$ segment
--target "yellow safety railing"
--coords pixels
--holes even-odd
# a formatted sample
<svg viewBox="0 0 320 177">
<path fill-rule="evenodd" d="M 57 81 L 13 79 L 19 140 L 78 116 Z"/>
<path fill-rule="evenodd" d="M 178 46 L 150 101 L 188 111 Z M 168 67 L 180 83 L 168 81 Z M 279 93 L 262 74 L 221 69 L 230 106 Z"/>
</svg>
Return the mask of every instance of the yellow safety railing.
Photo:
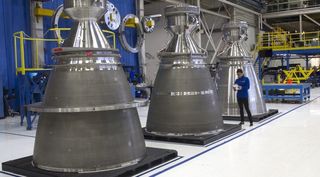
<svg viewBox="0 0 320 177">
<path fill-rule="evenodd" d="M 109 38 L 112 37 L 113 45 L 113 46 L 111 47 L 116 48 L 116 40 L 115 33 L 111 31 L 107 30 L 102 30 L 102 32 L 109 34 L 105 37 Z"/>
<path fill-rule="evenodd" d="M 320 49 L 320 31 L 311 32 L 295 33 L 290 33 L 282 30 L 278 30 L 274 32 L 269 32 L 261 34 L 258 37 L 258 50 L 268 49 L 279 50 L 294 50 L 315 49 Z"/>
<path fill-rule="evenodd" d="M 38 46 L 38 43 L 41 42 L 58 42 L 58 39 L 50 39 L 36 38 L 32 38 L 26 34 L 22 31 L 18 31 L 20 32 L 16 32 L 13 34 L 14 40 L 14 56 L 15 60 L 16 74 L 20 73 L 23 75 L 25 75 L 27 71 L 32 71 L 47 70 L 47 69 L 34 67 L 28 68 L 30 67 L 26 67 L 25 52 L 25 42 L 28 41 L 33 41 L 37 44 L 34 45 Z M 39 56 L 37 55 L 35 55 L 35 61 L 34 65 L 37 66 L 39 66 Z M 20 59 L 18 59 L 18 48 L 17 44 L 19 40 L 19 43 Z M 36 47 L 36 53 L 38 53 L 38 47 Z"/>
<path fill-rule="evenodd" d="M 22 31 L 18 31 L 20 32 L 16 32 L 13 34 L 14 40 L 14 56 L 15 62 L 16 74 L 20 73 L 25 76 L 26 72 L 29 72 L 43 70 L 48 70 L 48 69 L 36 67 L 27 67 L 26 65 L 25 46 L 27 41 L 30 41 L 35 43 L 35 52 L 36 54 L 34 55 L 35 59 L 33 65 L 34 66 L 39 66 L 39 57 L 38 53 L 39 49 L 38 47 L 38 43 L 43 42 L 52 42 L 57 43 L 58 47 L 60 45 L 64 39 L 60 38 L 56 39 L 34 38 L 30 37 Z M 113 46 L 111 47 L 115 48 L 116 46 L 116 42 L 115 33 L 111 31 L 105 30 L 102 31 L 105 33 L 107 33 L 106 37 L 108 38 L 112 38 Z M 70 30 L 70 28 L 53 28 L 49 30 L 52 31 L 58 31 L 58 32 Z M 18 54 L 19 51 L 19 56 Z"/>
<path fill-rule="evenodd" d="M 57 36 L 58 42 L 57 40 L 58 44 L 60 44 L 65 40 L 61 38 L 61 31 L 69 31 L 72 29 L 70 28 L 50 28 L 49 31 L 53 31 L 58 33 L 60 35 Z"/>
</svg>

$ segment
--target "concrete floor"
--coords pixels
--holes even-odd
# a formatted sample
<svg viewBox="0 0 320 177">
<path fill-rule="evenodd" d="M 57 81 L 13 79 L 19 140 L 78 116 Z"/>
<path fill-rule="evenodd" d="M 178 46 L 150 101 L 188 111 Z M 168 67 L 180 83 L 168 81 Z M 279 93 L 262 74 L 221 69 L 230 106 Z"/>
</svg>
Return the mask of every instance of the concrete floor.
<svg viewBox="0 0 320 177">
<path fill-rule="evenodd" d="M 178 151 L 180 157 L 160 167 L 156 167 L 136 176 L 200 177 L 270 177 L 318 177 L 320 173 L 319 165 L 320 161 L 320 128 L 317 127 L 320 125 L 320 87 L 311 91 L 312 97 L 310 102 L 302 104 L 267 104 L 268 109 L 279 109 L 280 113 L 271 117 L 263 122 L 255 123 L 253 127 L 249 127 L 247 122 L 244 126 L 244 130 L 229 137 L 206 146 L 187 145 L 183 144 L 152 141 L 146 141 L 147 146 L 174 149 Z M 33 151 L 33 147 L 35 130 L 27 131 L 19 125 L 19 117 L 0 120 L 0 162 L 3 162 L 31 155 Z M 145 126 L 148 107 L 141 107 L 139 111 L 142 126 Z M 15 175 L 6 175 L 0 169 L 0 176 L 17 176 Z M 237 122 L 227 121 L 230 123 L 239 123 Z"/>
</svg>

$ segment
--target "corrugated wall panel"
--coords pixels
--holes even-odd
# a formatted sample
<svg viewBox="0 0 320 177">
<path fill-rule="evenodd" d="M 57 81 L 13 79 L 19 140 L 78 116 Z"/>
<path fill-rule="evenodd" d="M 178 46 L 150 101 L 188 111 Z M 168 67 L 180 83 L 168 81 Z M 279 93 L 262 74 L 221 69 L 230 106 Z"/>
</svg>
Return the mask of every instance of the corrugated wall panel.
<svg viewBox="0 0 320 177">
<path fill-rule="evenodd" d="M 236 21 L 244 21 L 248 22 L 249 25 L 252 26 L 256 27 L 257 25 L 257 16 L 255 14 L 249 13 L 245 11 L 238 9 L 234 8 L 234 17 Z"/>
</svg>

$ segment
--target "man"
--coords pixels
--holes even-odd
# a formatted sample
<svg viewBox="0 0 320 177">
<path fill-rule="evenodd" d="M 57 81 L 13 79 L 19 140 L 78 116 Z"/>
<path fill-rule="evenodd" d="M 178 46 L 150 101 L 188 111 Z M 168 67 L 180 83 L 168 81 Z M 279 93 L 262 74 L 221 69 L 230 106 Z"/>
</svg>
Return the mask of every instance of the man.
<svg viewBox="0 0 320 177">
<path fill-rule="evenodd" d="M 236 79 L 234 87 L 234 90 L 237 91 L 237 101 L 240 109 L 240 113 L 241 119 L 240 125 L 243 125 L 244 123 L 244 114 L 243 107 L 245 107 L 250 123 L 250 127 L 251 126 L 253 125 L 252 116 L 249 107 L 249 103 L 248 99 L 249 95 L 248 96 L 248 91 L 250 87 L 250 82 L 248 78 L 244 76 L 243 70 L 242 69 L 238 69 L 237 72 L 238 79 Z"/>
</svg>

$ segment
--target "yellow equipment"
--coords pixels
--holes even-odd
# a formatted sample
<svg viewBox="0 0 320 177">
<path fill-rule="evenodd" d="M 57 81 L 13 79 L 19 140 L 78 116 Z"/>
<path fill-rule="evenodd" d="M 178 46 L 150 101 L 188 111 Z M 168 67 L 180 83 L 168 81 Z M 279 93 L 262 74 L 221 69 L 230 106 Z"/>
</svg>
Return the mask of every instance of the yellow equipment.
<svg viewBox="0 0 320 177">
<path fill-rule="evenodd" d="M 298 83 L 298 85 L 302 81 L 308 80 L 310 76 L 313 72 L 313 69 L 308 69 L 310 70 L 304 69 L 299 65 L 294 68 L 292 68 L 289 70 L 283 70 L 286 76 L 286 80 L 285 78 L 284 83 L 288 83 L 288 81 L 294 83 Z"/>
<path fill-rule="evenodd" d="M 276 28 L 275 31 L 262 33 L 258 35 L 258 43 L 256 47 L 257 52 L 258 51 L 260 50 L 271 49 L 275 51 L 282 50 L 295 50 L 316 49 L 320 49 L 320 31 L 307 32 L 297 33 L 292 33 L 285 31 L 280 28 Z"/>
</svg>

